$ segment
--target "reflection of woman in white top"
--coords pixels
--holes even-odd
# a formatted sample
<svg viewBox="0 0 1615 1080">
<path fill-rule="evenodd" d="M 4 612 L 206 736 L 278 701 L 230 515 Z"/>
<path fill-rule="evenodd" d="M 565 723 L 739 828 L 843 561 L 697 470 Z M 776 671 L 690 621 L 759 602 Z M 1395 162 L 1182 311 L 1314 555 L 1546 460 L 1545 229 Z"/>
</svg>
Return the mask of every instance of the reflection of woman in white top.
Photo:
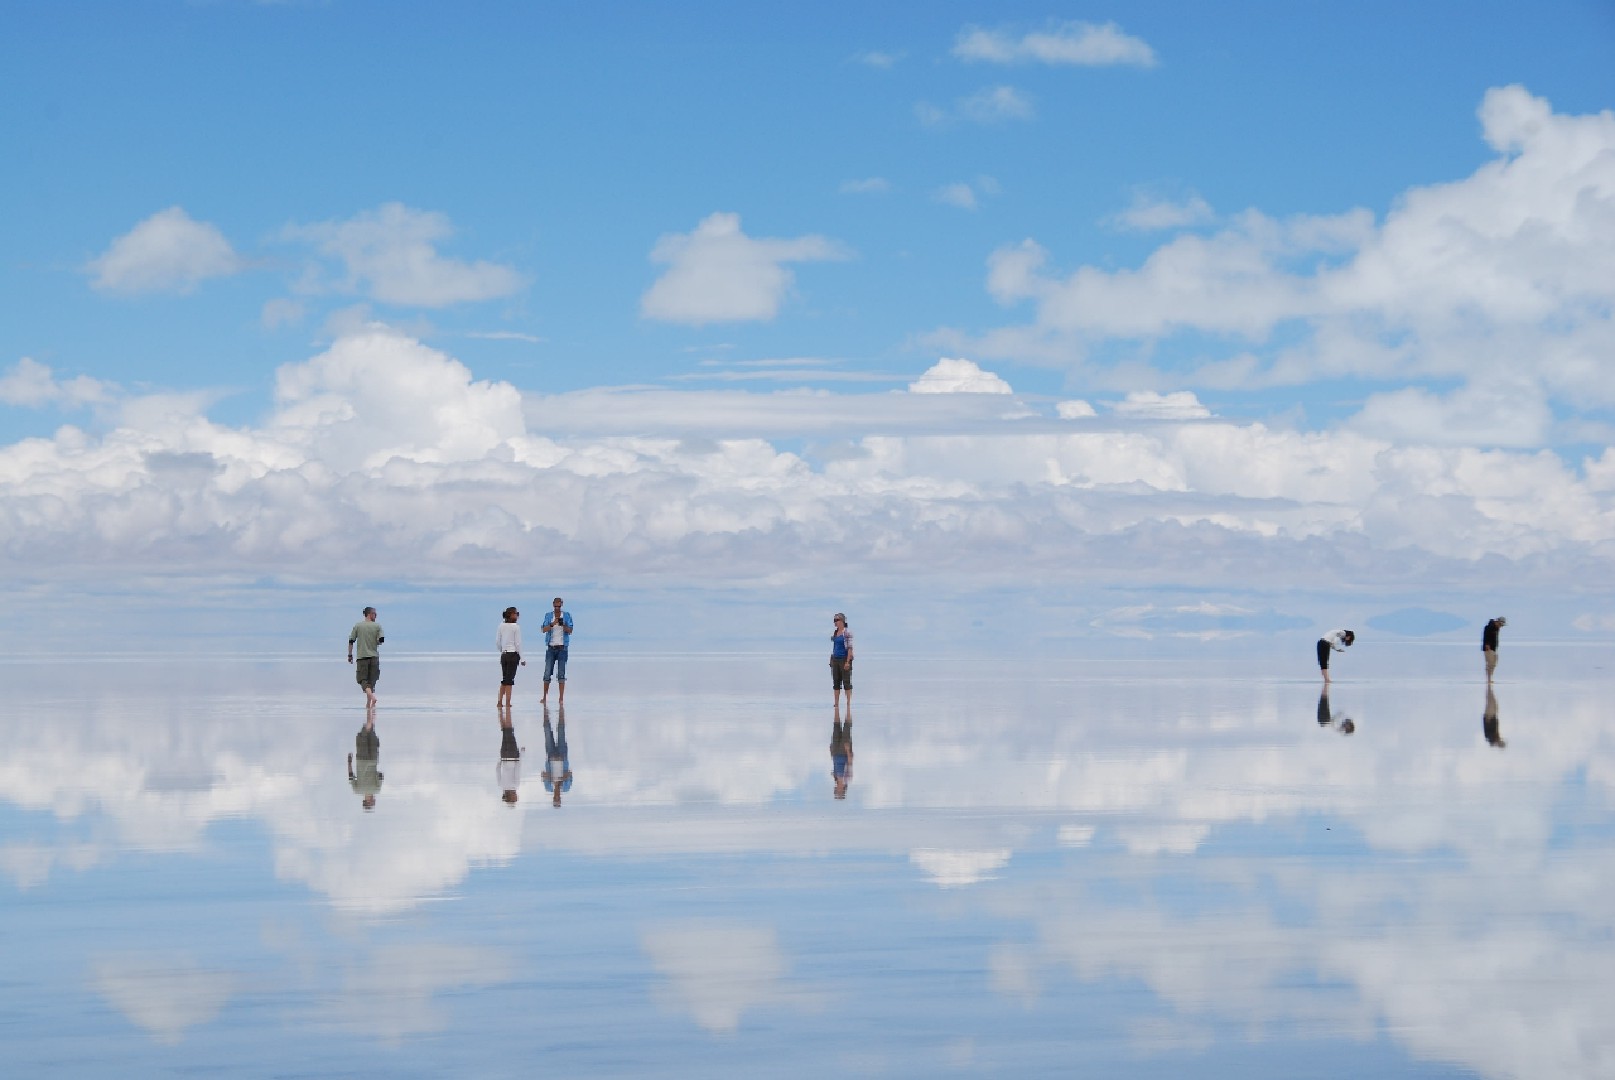
<svg viewBox="0 0 1615 1080">
<path fill-rule="evenodd" d="M 526 664 L 521 658 L 521 632 L 518 623 L 519 611 L 512 605 L 503 612 L 504 621 L 500 624 L 496 637 L 496 647 L 501 659 L 502 680 L 496 700 L 496 707 L 510 708 L 516 668 Z"/>
</svg>

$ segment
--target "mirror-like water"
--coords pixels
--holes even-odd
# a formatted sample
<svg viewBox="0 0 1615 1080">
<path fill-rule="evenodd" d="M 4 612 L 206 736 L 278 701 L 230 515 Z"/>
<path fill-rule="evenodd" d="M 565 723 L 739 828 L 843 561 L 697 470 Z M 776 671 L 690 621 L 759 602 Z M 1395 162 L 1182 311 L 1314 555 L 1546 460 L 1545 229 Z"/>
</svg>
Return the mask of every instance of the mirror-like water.
<svg viewBox="0 0 1615 1080">
<path fill-rule="evenodd" d="M 1615 739 L 1609 674 L 1580 654 L 1514 649 L 1489 697 L 1475 655 L 1434 651 L 1342 672 L 1326 703 L 1304 665 L 1085 663 L 862 659 L 852 720 L 832 714 L 827 674 L 813 662 L 753 657 L 594 657 L 576 667 L 567 709 L 540 710 L 532 667 L 519 677 L 508 739 L 493 705 L 497 673 L 485 658 L 388 659 L 371 723 L 341 660 L 124 660 L 4 666 L 8 706 L 0 722 L 1 1038 L 11 1074 L 131 1075 L 217 1069 L 265 1075 L 848 1075 L 1615 1076 Z"/>
</svg>

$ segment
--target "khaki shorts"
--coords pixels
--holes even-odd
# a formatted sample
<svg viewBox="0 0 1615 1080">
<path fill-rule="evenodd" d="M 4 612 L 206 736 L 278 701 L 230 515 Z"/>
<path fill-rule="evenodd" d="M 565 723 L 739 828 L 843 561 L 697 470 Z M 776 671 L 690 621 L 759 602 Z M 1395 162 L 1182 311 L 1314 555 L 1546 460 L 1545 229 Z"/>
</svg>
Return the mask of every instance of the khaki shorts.
<svg viewBox="0 0 1615 1080">
<path fill-rule="evenodd" d="M 833 689 L 838 690 L 844 689 L 848 691 L 852 690 L 851 673 L 851 659 L 831 657 L 830 666 L 832 674 Z"/>
</svg>

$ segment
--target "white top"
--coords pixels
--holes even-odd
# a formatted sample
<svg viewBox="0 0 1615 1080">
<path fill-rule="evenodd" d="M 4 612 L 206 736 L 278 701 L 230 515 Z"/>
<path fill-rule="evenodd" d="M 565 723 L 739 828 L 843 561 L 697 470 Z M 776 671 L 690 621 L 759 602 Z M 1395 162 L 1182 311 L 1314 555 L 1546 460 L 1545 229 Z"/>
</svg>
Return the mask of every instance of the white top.
<svg viewBox="0 0 1615 1080">
<path fill-rule="evenodd" d="M 501 759 L 497 768 L 497 777 L 501 792 L 515 790 L 519 787 L 521 772 L 521 763 L 519 759 Z"/>
<path fill-rule="evenodd" d="M 1322 639 L 1329 644 L 1334 651 L 1345 652 L 1345 630 L 1337 630 L 1325 635 Z"/>
<path fill-rule="evenodd" d="M 499 626 L 496 639 L 496 643 L 499 653 L 514 652 L 521 652 L 521 632 L 519 624 L 502 622 Z"/>
</svg>

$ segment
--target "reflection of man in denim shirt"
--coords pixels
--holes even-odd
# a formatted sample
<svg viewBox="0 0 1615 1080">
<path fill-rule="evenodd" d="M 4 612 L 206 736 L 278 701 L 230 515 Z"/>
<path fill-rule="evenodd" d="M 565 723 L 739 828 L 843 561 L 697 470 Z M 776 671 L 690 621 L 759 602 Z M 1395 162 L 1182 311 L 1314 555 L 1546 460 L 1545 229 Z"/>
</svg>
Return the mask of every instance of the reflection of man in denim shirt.
<svg viewBox="0 0 1615 1080">
<path fill-rule="evenodd" d="M 561 806 L 562 793 L 570 790 L 573 778 L 569 763 L 564 709 L 560 711 L 556 726 L 552 729 L 548 709 L 544 713 L 544 724 L 546 751 L 546 765 L 543 778 L 545 789 L 552 793 L 552 806 Z"/>
</svg>

